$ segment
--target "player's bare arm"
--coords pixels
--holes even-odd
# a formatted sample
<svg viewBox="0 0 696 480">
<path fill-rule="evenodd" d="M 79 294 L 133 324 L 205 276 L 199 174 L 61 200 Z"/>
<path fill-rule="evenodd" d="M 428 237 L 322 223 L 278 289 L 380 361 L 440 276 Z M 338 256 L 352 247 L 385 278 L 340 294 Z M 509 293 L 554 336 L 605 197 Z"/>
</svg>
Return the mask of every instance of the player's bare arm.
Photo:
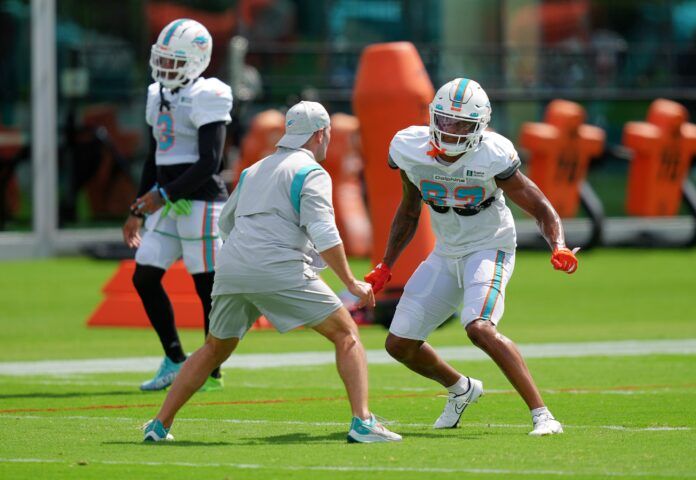
<svg viewBox="0 0 696 480">
<path fill-rule="evenodd" d="M 411 240 L 417 228 L 421 209 L 421 193 L 409 179 L 404 171 L 400 171 L 402 182 L 402 199 L 392 222 L 387 248 L 382 262 L 377 265 L 372 271 L 365 276 L 365 280 L 372 285 L 375 294 L 382 290 L 391 277 L 391 267 Z"/>
<path fill-rule="evenodd" d="M 400 171 L 402 183 L 402 199 L 392 222 L 388 243 L 385 255 L 382 262 L 391 268 L 400 255 L 412 239 L 416 231 L 420 216 L 422 203 L 420 191 L 408 178 L 404 172 Z"/>
<path fill-rule="evenodd" d="M 510 177 L 504 180 L 496 180 L 497 184 L 511 200 L 528 213 L 534 217 L 543 236 L 553 251 L 551 262 L 556 269 L 572 273 L 577 269 L 577 260 L 574 254 L 577 250 L 571 251 L 566 246 L 562 223 L 558 214 L 553 207 L 550 202 L 536 184 L 518 170 Z"/>
<path fill-rule="evenodd" d="M 140 230 L 143 220 L 139 216 L 129 215 L 122 229 L 124 241 L 129 248 L 139 248 L 141 241 Z"/>
<path fill-rule="evenodd" d="M 507 197 L 513 201 L 526 212 L 534 217 L 539 227 L 542 234 L 549 245 L 553 249 L 565 247 L 563 227 L 560 218 L 550 202 L 536 184 L 518 170 L 510 178 L 503 180 L 496 180 L 497 185 L 503 190 Z"/>
</svg>

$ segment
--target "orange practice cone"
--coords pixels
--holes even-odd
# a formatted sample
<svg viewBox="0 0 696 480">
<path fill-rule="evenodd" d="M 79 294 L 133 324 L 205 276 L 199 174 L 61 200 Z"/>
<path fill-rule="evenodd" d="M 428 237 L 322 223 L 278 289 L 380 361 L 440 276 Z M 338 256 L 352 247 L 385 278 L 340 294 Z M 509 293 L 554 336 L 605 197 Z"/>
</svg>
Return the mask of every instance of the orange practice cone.
<svg viewBox="0 0 696 480">
<path fill-rule="evenodd" d="M 134 327 L 146 328 L 151 326 L 141 301 L 132 283 L 132 277 L 135 270 L 135 261 L 127 260 L 120 263 L 118 269 L 102 289 L 105 298 L 90 317 L 87 326 Z M 199 298 L 196 293 L 194 284 L 182 261 L 178 261 L 169 268 L 163 278 L 163 285 L 171 301 L 174 311 L 175 321 L 178 328 L 196 328 L 203 329 L 203 309 Z M 252 328 L 268 328 L 272 327 L 265 317 L 261 317 Z"/>
</svg>

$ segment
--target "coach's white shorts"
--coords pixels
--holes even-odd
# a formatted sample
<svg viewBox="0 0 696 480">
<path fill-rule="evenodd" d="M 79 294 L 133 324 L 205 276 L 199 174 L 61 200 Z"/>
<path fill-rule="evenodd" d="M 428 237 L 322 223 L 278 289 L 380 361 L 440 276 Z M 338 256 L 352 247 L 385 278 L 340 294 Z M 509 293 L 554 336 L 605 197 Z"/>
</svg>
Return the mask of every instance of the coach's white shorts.
<svg viewBox="0 0 696 480">
<path fill-rule="evenodd" d="M 477 319 L 487 320 L 497 325 L 503 314 L 505 287 L 513 272 L 515 253 L 498 250 L 483 250 L 458 259 L 447 258 L 433 253 L 418 267 L 406 284 L 390 327 L 390 332 L 399 337 L 417 340 L 424 340 L 462 305 L 461 316 L 461 323 L 465 326 Z"/>
<path fill-rule="evenodd" d="M 171 209 L 167 216 L 161 216 L 162 208 L 147 217 L 144 225 L 146 230 L 141 240 L 141 244 L 136 253 L 135 259 L 138 264 L 158 267 L 166 270 L 173 262 L 182 257 L 189 273 L 194 274 L 214 271 L 214 263 L 222 242 L 219 236 L 218 221 L 224 202 L 192 201 L 192 214 L 185 216 L 177 216 Z"/>
<path fill-rule="evenodd" d="M 301 326 L 312 327 L 319 325 L 332 313 L 344 305 L 336 295 L 320 278 L 308 278 L 302 286 L 278 291 L 255 293 L 244 293 L 213 295 L 209 334 L 219 339 L 242 338 L 262 313 L 281 334 Z"/>
</svg>

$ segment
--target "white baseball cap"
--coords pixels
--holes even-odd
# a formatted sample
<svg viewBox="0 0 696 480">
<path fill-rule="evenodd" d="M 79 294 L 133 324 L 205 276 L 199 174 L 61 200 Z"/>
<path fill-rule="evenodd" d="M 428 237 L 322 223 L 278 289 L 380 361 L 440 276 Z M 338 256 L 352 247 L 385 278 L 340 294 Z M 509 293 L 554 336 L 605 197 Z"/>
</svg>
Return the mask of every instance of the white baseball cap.
<svg viewBox="0 0 696 480">
<path fill-rule="evenodd" d="M 285 121 L 285 135 L 277 142 L 276 146 L 290 148 L 298 148 L 305 144 L 316 131 L 329 127 L 330 123 L 330 119 L 327 111 L 320 103 L 308 101 L 301 101 L 290 108 L 286 114 Z"/>
</svg>

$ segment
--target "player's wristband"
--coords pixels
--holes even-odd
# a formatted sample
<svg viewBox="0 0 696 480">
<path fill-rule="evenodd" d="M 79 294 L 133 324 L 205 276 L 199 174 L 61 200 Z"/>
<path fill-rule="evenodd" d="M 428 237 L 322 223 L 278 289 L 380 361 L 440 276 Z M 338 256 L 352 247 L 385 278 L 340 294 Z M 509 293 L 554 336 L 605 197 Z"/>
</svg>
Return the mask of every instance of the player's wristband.
<svg viewBox="0 0 696 480">
<path fill-rule="evenodd" d="M 129 210 L 129 214 L 132 216 L 142 219 L 146 218 L 145 217 L 144 214 L 143 214 L 136 210 L 136 206 L 134 204 Z"/>
<path fill-rule="evenodd" d="M 170 199 L 165 190 L 163 187 L 157 187 L 157 190 L 162 198 L 165 202 L 170 202 Z"/>
</svg>

